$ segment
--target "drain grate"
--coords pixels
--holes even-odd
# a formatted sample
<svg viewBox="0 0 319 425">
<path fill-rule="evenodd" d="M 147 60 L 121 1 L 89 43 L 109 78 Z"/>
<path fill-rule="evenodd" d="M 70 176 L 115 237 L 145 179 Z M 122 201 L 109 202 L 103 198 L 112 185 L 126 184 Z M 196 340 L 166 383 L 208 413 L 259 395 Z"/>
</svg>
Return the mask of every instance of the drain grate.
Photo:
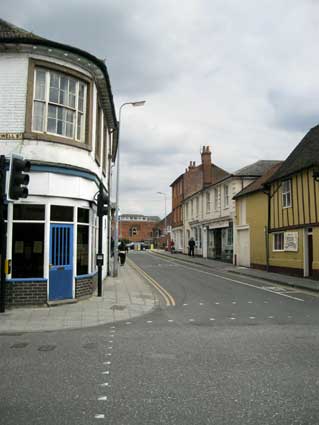
<svg viewBox="0 0 319 425">
<path fill-rule="evenodd" d="M 38 351 L 45 351 L 43 352 L 49 351 L 53 351 L 56 347 L 56 345 L 42 345 L 44 346 L 39 346 Z"/>
<path fill-rule="evenodd" d="M 17 343 L 13 344 L 10 348 L 15 348 L 13 349 L 19 348 L 17 349 L 24 348 L 29 345 L 28 344 L 28 343 Z"/>
<path fill-rule="evenodd" d="M 91 342 L 93 343 L 87 343 L 83 345 L 83 348 L 88 349 L 93 349 L 97 348 L 97 343 Z"/>
</svg>

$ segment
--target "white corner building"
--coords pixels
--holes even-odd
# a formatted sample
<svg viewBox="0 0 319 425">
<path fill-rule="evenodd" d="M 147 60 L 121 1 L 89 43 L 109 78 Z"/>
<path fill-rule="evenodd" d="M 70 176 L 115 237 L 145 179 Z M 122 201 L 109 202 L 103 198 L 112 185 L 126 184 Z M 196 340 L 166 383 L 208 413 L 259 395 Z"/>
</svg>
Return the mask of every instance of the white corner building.
<svg viewBox="0 0 319 425">
<path fill-rule="evenodd" d="M 96 261 L 98 226 L 96 197 L 101 181 L 106 192 L 110 194 L 110 181 L 111 165 L 115 159 L 117 142 L 116 138 L 117 122 L 108 73 L 104 62 L 84 51 L 70 46 L 44 39 L 0 19 L 0 154 L 10 158 L 11 154 L 18 154 L 31 162 L 29 193 L 28 198 L 8 203 L 7 214 L 7 259 L 11 260 L 11 269 L 7 275 L 6 298 L 7 305 L 42 304 L 67 299 L 76 299 L 92 295 L 96 285 Z M 103 219 L 103 251 L 104 255 L 103 278 L 108 274 L 108 247 L 110 224 L 107 215 Z"/>
</svg>

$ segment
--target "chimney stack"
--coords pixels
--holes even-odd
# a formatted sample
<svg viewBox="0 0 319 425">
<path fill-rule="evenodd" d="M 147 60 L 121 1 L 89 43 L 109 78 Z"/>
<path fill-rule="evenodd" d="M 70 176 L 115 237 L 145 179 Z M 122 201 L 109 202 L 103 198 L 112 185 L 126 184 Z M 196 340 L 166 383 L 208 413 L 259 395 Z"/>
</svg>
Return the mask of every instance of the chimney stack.
<svg viewBox="0 0 319 425">
<path fill-rule="evenodd" d="M 210 147 L 208 146 L 203 146 L 201 154 L 202 167 L 203 175 L 203 182 L 204 188 L 212 183 L 212 169 L 211 154 Z"/>
</svg>

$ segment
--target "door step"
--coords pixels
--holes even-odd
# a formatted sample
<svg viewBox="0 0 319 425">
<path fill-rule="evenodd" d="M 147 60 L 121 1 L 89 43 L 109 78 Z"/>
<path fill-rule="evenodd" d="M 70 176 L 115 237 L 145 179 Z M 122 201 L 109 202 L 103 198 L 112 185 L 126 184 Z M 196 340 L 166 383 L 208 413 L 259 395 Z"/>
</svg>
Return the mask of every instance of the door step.
<svg viewBox="0 0 319 425">
<path fill-rule="evenodd" d="M 73 304 L 78 302 L 78 300 L 76 299 L 63 299 L 65 300 L 48 301 L 47 300 L 47 304 L 49 307 L 53 307 L 68 304 Z"/>
</svg>

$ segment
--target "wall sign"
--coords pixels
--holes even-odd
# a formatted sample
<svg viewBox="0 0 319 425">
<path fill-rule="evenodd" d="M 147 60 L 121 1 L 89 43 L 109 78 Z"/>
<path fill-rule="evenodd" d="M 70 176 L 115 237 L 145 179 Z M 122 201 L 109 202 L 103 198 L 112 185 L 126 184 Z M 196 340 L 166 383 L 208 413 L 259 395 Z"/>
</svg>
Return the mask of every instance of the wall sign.
<svg viewBox="0 0 319 425">
<path fill-rule="evenodd" d="M 23 138 L 23 133 L 0 133 L 0 140 L 22 140 Z"/>
<path fill-rule="evenodd" d="M 290 251 L 297 252 L 298 250 L 298 232 L 285 232 L 284 235 L 284 251 Z"/>
</svg>

